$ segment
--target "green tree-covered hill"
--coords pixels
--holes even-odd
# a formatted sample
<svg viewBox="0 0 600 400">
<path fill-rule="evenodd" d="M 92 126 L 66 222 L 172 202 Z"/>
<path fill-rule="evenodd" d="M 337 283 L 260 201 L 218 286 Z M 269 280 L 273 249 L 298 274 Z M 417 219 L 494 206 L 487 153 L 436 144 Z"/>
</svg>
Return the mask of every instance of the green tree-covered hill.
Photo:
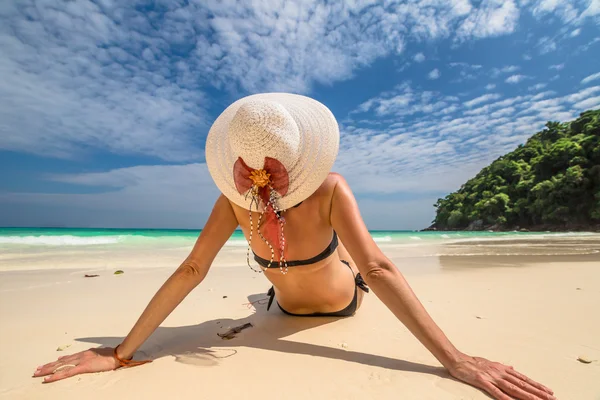
<svg viewBox="0 0 600 400">
<path fill-rule="evenodd" d="M 482 229 L 500 229 L 561 230 L 565 229 L 588 230 L 600 230 L 600 110 L 590 110 L 581 114 L 576 120 L 564 123 L 548 122 L 545 129 L 532 136 L 524 145 L 520 145 L 516 150 L 501 157 L 480 171 L 477 176 L 467 182 L 457 191 L 436 202 L 437 213 L 432 228 L 441 230 Z"/>
</svg>

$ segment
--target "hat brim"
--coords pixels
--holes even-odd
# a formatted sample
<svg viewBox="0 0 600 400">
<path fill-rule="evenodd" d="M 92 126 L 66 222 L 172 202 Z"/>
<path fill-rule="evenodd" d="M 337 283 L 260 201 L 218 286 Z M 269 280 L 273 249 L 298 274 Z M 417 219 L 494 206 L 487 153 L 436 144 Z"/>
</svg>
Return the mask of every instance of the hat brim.
<svg viewBox="0 0 600 400">
<path fill-rule="evenodd" d="M 286 166 L 289 177 L 289 186 L 287 194 L 279 199 L 279 208 L 284 210 L 292 207 L 305 200 L 321 186 L 331 171 L 339 150 L 339 129 L 336 119 L 328 108 L 321 103 L 306 96 L 284 93 L 265 93 L 245 97 L 233 103 L 216 119 L 209 132 L 206 144 L 206 162 L 210 173 L 220 191 L 232 202 L 246 209 L 250 209 L 251 199 L 244 193 L 239 193 L 236 187 L 233 176 L 233 168 L 238 156 L 234 154 L 228 140 L 228 134 L 229 126 L 239 107 L 247 101 L 254 100 L 263 100 L 276 102 L 282 105 L 291 115 L 298 126 L 300 137 L 299 149 L 296 161 L 291 165 Z"/>
</svg>

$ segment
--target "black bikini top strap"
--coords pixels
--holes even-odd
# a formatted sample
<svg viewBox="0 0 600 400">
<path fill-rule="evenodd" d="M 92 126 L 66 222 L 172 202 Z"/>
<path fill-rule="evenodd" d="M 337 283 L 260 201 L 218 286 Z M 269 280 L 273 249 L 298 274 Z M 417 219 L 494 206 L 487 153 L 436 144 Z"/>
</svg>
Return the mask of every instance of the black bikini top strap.
<svg viewBox="0 0 600 400">
<path fill-rule="evenodd" d="M 332 240 L 327 248 L 320 253 L 316 256 L 309 259 L 301 260 L 287 261 L 287 266 L 290 267 L 297 266 L 308 265 L 316 263 L 325 259 L 335 252 L 339 244 L 337 234 L 334 230 Z M 254 258 L 257 263 L 265 268 L 269 265 L 269 261 L 254 254 Z M 276 262 L 271 263 L 271 268 L 278 268 L 279 264 Z"/>
</svg>

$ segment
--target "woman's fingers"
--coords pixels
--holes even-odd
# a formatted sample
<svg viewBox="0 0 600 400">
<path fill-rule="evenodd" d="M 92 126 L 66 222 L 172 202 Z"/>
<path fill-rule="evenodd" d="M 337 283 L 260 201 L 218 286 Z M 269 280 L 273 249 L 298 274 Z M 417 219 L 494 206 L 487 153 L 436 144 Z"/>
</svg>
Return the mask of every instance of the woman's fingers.
<svg viewBox="0 0 600 400">
<path fill-rule="evenodd" d="M 78 365 L 71 367 L 66 367 L 56 372 L 51 375 L 44 378 L 44 383 L 49 383 L 64 379 L 72 376 L 86 372 L 84 367 Z"/>
<path fill-rule="evenodd" d="M 496 382 L 496 386 L 497 386 L 504 392 L 508 394 L 514 398 L 520 400 L 539 400 L 544 399 L 539 397 L 520 388 L 516 385 L 507 381 L 502 379 Z"/>
<path fill-rule="evenodd" d="M 556 398 L 551 394 L 545 391 L 535 387 L 527 382 L 521 379 L 509 374 L 506 375 L 505 380 L 517 386 L 523 390 L 530 393 L 535 395 L 537 398 L 545 400 L 555 400 Z"/>
<path fill-rule="evenodd" d="M 52 362 L 44 365 L 37 368 L 33 375 L 34 377 L 38 377 L 47 375 L 52 374 L 54 370 L 62 365 L 69 364 L 79 364 L 80 357 L 78 353 L 74 355 L 64 356 L 58 359 L 58 361 Z"/>
<path fill-rule="evenodd" d="M 537 382 L 511 368 L 510 368 L 505 371 L 509 374 L 526 382 L 532 386 L 536 388 L 546 392 L 550 394 L 555 394 L 552 390 Z"/>
<path fill-rule="evenodd" d="M 56 368 L 65 363 L 61 361 L 56 361 L 44 365 L 37 368 L 33 375 L 34 377 L 38 377 L 48 375 L 52 373 Z"/>
<path fill-rule="evenodd" d="M 453 376 L 486 391 L 495 398 L 501 400 L 556 400 L 551 390 L 516 371 L 511 367 L 499 363 L 491 362 L 485 359 L 477 357 L 472 357 L 461 363 L 451 372 Z"/>
<path fill-rule="evenodd" d="M 481 388 L 488 392 L 494 399 L 499 400 L 513 400 L 501 390 L 488 381 L 484 381 L 481 385 Z"/>
</svg>

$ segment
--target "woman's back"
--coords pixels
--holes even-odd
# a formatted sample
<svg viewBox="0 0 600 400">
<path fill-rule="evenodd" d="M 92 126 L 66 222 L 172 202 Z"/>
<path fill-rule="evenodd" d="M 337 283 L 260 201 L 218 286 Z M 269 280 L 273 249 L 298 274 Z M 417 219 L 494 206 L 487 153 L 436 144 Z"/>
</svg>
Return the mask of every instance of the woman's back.
<svg viewBox="0 0 600 400">
<path fill-rule="evenodd" d="M 332 193 L 339 175 L 331 173 L 320 187 L 308 198 L 296 207 L 291 208 L 281 213 L 285 220 L 284 229 L 284 234 L 286 245 L 286 260 L 303 260 L 311 258 L 320 253 L 331 241 L 333 233 L 329 216 L 330 217 Z M 256 230 L 257 223 L 260 217 L 260 213 L 252 211 L 253 234 L 251 246 L 254 253 L 268 260 L 272 257 L 269 246 L 261 239 Z M 250 238 L 251 223 L 248 210 L 231 203 L 239 224 L 247 239 Z M 275 260 L 279 261 L 279 253 L 275 251 Z"/>
<path fill-rule="evenodd" d="M 332 312 L 341 309 L 350 302 L 354 294 L 354 275 L 358 271 L 341 243 L 329 256 L 311 264 L 289 267 L 286 274 L 282 274 L 278 262 L 280 257 L 276 250 L 272 268 L 264 269 L 266 276 L 278 290 L 278 302 L 291 312 L 302 313 L 307 311 Z M 332 243 L 334 233 L 330 220 L 333 192 L 337 182 L 340 178 L 339 174 L 331 173 L 317 191 L 297 206 L 282 213 L 285 220 L 284 231 L 287 261 L 308 260 L 324 252 Z M 256 226 L 261 213 L 253 212 L 252 217 L 253 228 L 251 250 L 258 256 L 269 261 L 271 257 L 271 248 L 257 235 Z M 246 238 L 250 238 L 251 225 L 248 211 L 232 203 L 235 215 Z M 259 270 L 259 266 L 250 252 L 250 263 L 254 269 Z M 340 261 L 342 259 L 352 264 L 354 273 Z"/>
</svg>

